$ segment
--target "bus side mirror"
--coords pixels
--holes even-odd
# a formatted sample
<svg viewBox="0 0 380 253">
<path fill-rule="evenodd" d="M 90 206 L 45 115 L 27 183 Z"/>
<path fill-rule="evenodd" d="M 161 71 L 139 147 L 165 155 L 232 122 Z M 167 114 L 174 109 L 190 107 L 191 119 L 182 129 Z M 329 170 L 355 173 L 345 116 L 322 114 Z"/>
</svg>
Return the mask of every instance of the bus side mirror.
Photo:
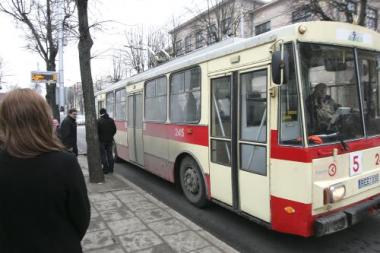
<svg viewBox="0 0 380 253">
<path fill-rule="evenodd" d="M 275 51 L 272 55 L 272 79 L 274 84 L 279 85 L 285 84 L 288 82 L 289 72 L 289 56 L 287 52 L 283 51 L 283 49 L 279 51 Z"/>
</svg>

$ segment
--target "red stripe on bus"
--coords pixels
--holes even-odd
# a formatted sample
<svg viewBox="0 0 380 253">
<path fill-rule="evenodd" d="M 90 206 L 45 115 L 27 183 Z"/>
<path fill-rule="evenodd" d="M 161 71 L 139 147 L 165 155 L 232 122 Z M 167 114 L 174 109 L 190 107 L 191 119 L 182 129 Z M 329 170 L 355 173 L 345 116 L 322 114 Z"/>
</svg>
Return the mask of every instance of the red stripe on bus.
<svg viewBox="0 0 380 253">
<path fill-rule="evenodd" d="M 312 216 L 312 204 L 306 204 L 272 196 L 271 197 L 271 209 L 272 225 L 272 229 L 280 232 L 298 235 L 306 237 L 313 235 L 313 225 L 314 219 Z M 292 207 L 296 212 L 289 214 L 284 209 L 288 207 Z"/>
<path fill-rule="evenodd" d="M 346 141 L 347 146 L 349 147 L 349 151 L 345 151 L 341 143 L 337 143 L 329 145 L 319 146 L 306 148 L 302 147 L 297 147 L 285 146 L 279 145 L 278 130 L 271 130 L 271 158 L 285 160 L 301 162 L 307 163 L 311 163 L 313 159 L 316 159 L 331 156 L 333 155 L 333 149 L 337 149 L 339 154 L 341 154 L 358 151 L 371 148 L 380 146 L 380 137 L 375 137 L 353 141 Z"/>
<path fill-rule="evenodd" d="M 271 133 L 271 158 L 285 160 L 301 162 L 309 163 L 312 161 L 312 157 L 310 155 L 304 147 L 300 147 L 284 146 L 279 145 L 278 131 L 276 130 L 272 130 Z"/>
<path fill-rule="evenodd" d="M 119 121 L 115 120 L 115 123 L 117 130 L 122 131 L 126 131 L 127 129 L 127 122 L 125 121 Z"/>
<path fill-rule="evenodd" d="M 144 133 L 146 135 L 168 139 L 175 140 L 181 142 L 198 145 L 204 146 L 208 146 L 208 126 L 188 125 L 162 124 L 159 123 L 145 122 Z"/>
</svg>

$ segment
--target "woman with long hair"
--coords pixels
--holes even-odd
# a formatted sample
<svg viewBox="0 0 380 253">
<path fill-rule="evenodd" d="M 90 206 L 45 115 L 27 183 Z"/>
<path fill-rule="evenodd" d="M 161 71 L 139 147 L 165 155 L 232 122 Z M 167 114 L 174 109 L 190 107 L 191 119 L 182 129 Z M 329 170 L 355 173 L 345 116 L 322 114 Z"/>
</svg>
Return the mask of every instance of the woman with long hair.
<svg viewBox="0 0 380 253">
<path fill-rule="evenodd" d="M 72 154 L 65 151 L 63 146 L 59 141 L 53 129 L 51 110 L 45 100 L 37 93 L 29 89 L 17 89 L 8 93 L 0 105 L 0 252 L 5 253 L 27 252 L 50 253 L 71 253 L 82 252 L 80 243 L 88 227 L 90 218 L 90 208 L 85 181 L 76 157 Z"/>
</svg>

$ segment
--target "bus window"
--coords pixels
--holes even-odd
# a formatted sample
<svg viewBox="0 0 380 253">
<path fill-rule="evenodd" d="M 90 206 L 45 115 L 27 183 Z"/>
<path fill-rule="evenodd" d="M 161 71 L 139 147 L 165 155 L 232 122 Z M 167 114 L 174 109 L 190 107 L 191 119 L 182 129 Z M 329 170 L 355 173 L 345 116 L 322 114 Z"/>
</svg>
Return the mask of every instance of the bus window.
<svg viewBox="0 0 380 253">
<path fill-rule="evenodd" d="M 194 123 L 199 122 L 200 118 L 200 95 L 201 93 L 200 88 L 201 76 L 200 67 L 194 68 L 179 72 L 172 75 L 170 83 L 170 118 L 171 122 L 180 123 Z"/>
<path fill-rule="evenodd" d="M 362 88 L 364 107 L 364 116 L 366 127 L 366 131 L 368 135 L 380 135 L 380 53 L 366 51 L 362 50 L 358 50 L 359 65 L 360 77 Z"/>
<path fill-rule="evenodd" d="M 115 102 L 114 97 L 114 93 L 112 92 L 110 92 L 106 94 L 106 109 L 109 116 L 113 118 L 114 116 L 114 106 Z"/>
<path fill-rule="evenodd" d="M 150 121 L 156 121 L 165 122 L 167 117 L 167 108 L 166 110 L 167 102 L 167 94 L 166 77 L 162 77 L 160 78 L 146 82 L 145 89 L 145 120 Z"/>
<path fill-rule="evenodd" d="M 335 46 L 331 46 L 306 43 L 300 43 L 301 63 L 301 71 L 303 80 L 303 92 L 304 96 L 307 132 L 309 144 L 313 145 L 318 144 L 322 144 L 360 138 L 364 136 L 364 131 L 362 123 L 361 108 L 359 97 L 354 49 Z M 319 137 L 316 143 L 314 136 Z"/>
<path fill-rule="evenodd" d="M 266 147 L 263 147 L 255 145 L 241 144 L 241 150 L 240 148 L 241 155 L 241 159 L 240 163 L 241 165 L 241 169 L 247 171 L 264 176 L 268 175 L 267 174 L 267 162 Z"/>
<path fill-rule="evenodd" d="M 115 120 L 121 120 L 125 121 L 126 119 L 126 90 L 124 87 L 123 89 L 117 90 L 115 94 Z"/>
<path fill-rule="evenodd" d="M 267 69 L 253 72 L 245 73 L 241 75 L 241 135 L 241 139 L 251 141 L 266 142 L 267 131 L 266 127 L 267 123 L 266 117 L 267 113 L 266 109 L 267 103 Z"/>
<path fill-rule="evenodd" d="M 215 163 L 226 165 L 231 165 L 231 76 L 219 78 L 211 80 L 212 93 L 211 98 L 211 137 L 221 138 L 224 140 L 211 140 L 211 161 Z"/>
<path fill-rule="evenodd" d="M 301 127 L 300 106 L 297 90 L 297 86 L 295 66 L 293 48 L 293 44 L 290 43 L 285 45 L 285 49 L 288 53 L 289 57 L 289 71 L 288 84 L 280 86 L 280 123 L 281 121 L 280 130 L 280 143 L 287 145 L 302 145 Z"/>
</svg>

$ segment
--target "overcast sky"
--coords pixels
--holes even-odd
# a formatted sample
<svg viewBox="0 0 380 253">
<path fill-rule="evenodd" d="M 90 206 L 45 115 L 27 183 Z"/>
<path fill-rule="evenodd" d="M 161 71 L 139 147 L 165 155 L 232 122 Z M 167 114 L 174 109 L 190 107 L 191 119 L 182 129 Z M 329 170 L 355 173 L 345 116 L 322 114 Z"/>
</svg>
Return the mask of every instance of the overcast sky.
<svg viewBox="0 0 380 253">
<path fill-rule="evenodd" d="M 112 61 L 110 60 L 114 49 L 121 48 L 125 42 L 124 31 L 132 27 L 139 25 L 144 25 L 144 29 L 151 27 L 158 29 L 167 27 L 172 17 L 185 19 L 190 18 L 189 9 L 203 8 L 207 0 L 89 0 L 90 14 L 99 21 L 104 20 L 112 20 L 116 22 L 106 23 L 102 32 L 93 32 L 94 45 L 92 50 L 92 54 L 97 56 L 92 60 L 92 70 L 94 82 L 97 78 L 112 73 Z M 0 56 L 3 60 L 4 81 L 11 84 L 16 84 L 22 87 L 28 87 L 30 84 L 30 72 L 36 70 L 46 71 L 45 63 L 41 60 L 39 55 L 26 50 L 24 38 L 22 30 L 16 26 L 15 22 L 10 17 L 0 14 Z M 65 86 L 70 86 L 80 81 L 79 70 L 79 64 L 77 48 L 77 42 L 71 42 L 65 47 L 64 60 L 64 68 Z"/>
</svg>

